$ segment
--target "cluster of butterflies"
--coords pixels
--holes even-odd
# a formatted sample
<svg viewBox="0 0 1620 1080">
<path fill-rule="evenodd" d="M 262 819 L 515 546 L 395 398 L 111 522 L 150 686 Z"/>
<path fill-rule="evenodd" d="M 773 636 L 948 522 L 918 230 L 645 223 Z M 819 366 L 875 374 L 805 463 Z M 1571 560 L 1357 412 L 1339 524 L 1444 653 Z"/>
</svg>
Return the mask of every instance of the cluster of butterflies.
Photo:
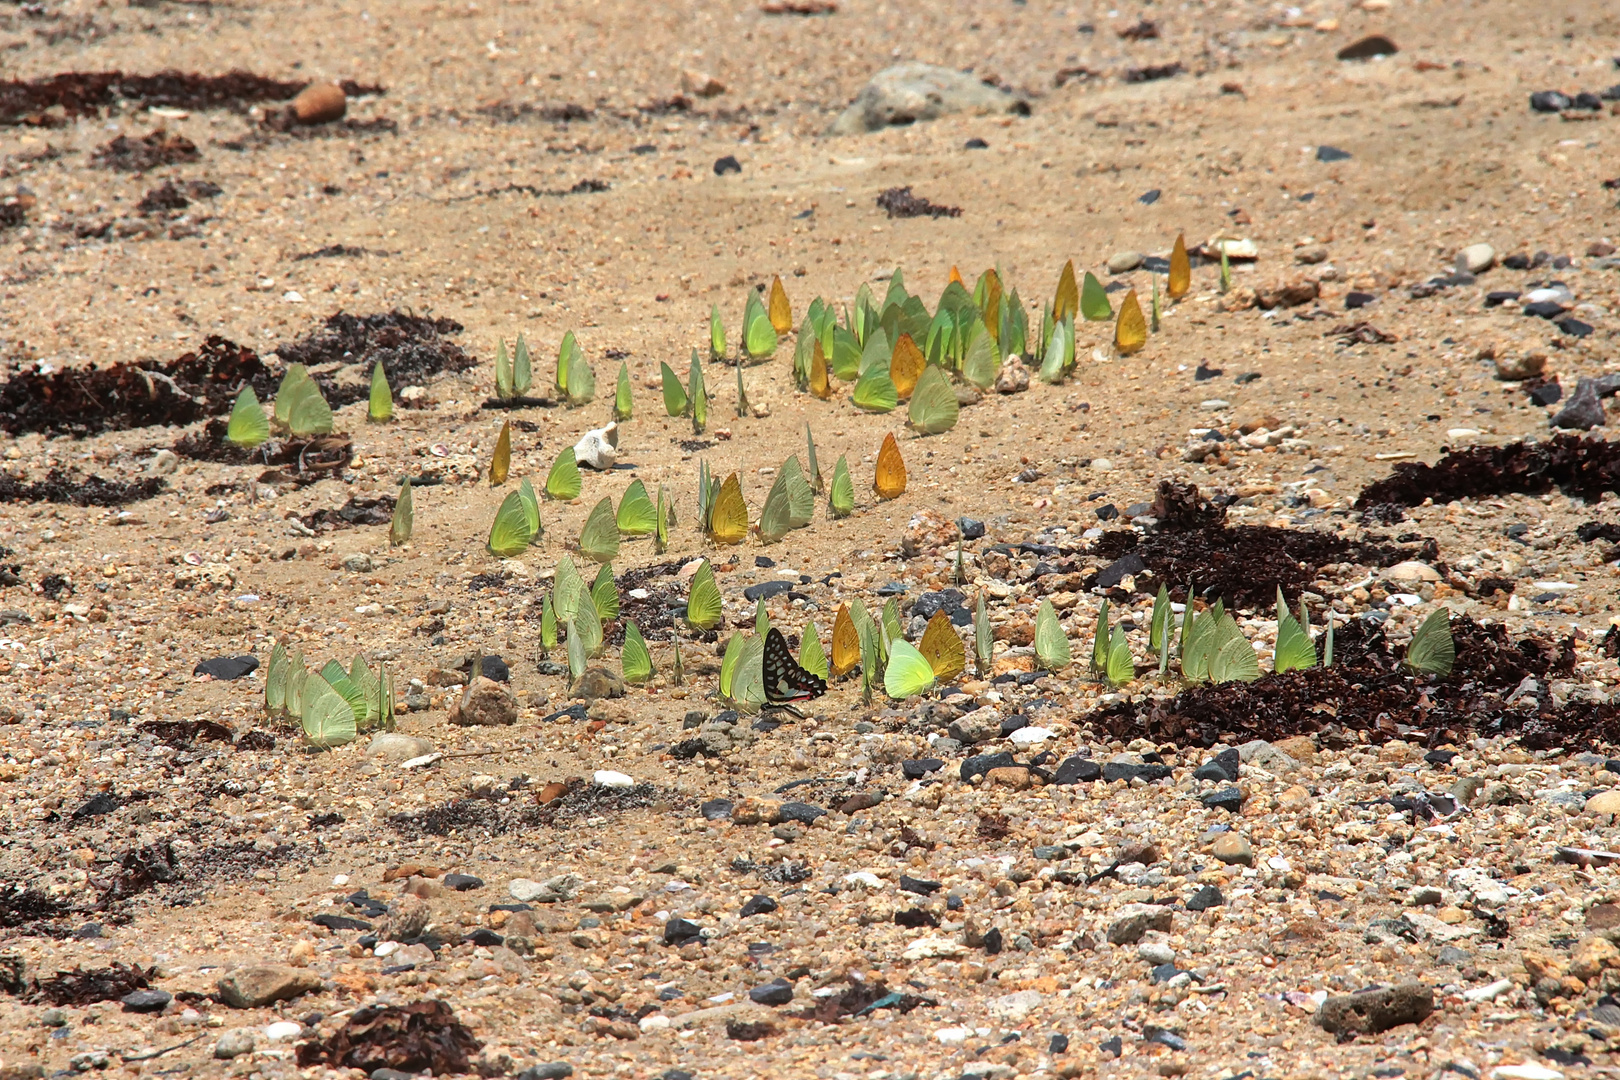
<svg viewBox="0 0 1620 1080">
<path fill-rule="evenodd" d="M 273 718 L 290 717 L 299 721 L 309 744 L 325 749 L 353 742 L 361 731 L 393 728 L 395 699 L 393 677 L 381 663 L 373 672 L 358 655 L 347 670 L 334 659 L 318 671 L 309 671 L 299 649 L 288 651 L 280 642 L 273 649 L 266 672 L 265 710 Z"/>
<path fill-rule="evenodd" d="M 274 430 L 298 439 L 332 433 L 334 426 L 333 413 L 319 386 L 302 363 L 289 364 L 278 387 L 270 414 L 265 411 L 251 385 L 244 383 L 235 400 L 227 424 L 225 439 L 241 449 L 251 449 L 266 442 Z M 373 368 L 368 407 L 368 420 L 380 423 L 392 420 L 394 399 L 382 365 L 379 361 Z"/>
</svg>

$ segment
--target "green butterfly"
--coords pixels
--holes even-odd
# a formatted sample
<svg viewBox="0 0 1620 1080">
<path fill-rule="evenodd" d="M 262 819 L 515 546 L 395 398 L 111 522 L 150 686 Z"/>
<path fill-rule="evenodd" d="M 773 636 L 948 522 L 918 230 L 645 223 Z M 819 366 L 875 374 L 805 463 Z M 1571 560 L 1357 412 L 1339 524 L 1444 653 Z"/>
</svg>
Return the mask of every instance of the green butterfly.
<svg viewBox="0 0 1620 1080">
<path fill-rule="evenodd" d="M 1223 602 L 1218 599 L 1215 604 L 1193 619 L 1182 643 L 1181 660 L 1183 677 L 1191 681 L 1203 681 L 1209 677 L 1211 658 L 1221 643 L 1221 624 L 1226 617 Z"/>
<path fill-rule="evenodd" d="M 532 365 L 530 352 L 523 334 L 519 332 L 515 347 L 512 366 L 512 385 L 515 397 L 526 394 L 532 385 Z"/>
<path fill-rule="evenodd" d="M 1108 618 L 1109 603 L 1106 597 L 1101 602 L 1094 633 L 1093 648 L 1089 666 L 1091 675 L 1101 677 L 1106 670 L 1109 637 L 1107 624 Z"/>
<path fill-rule="evenodd" d="M 582 491 L 582 478 L 578 467 L 574 448 L 570 446 L 564 449 L 557 458 L 548 474 L 544 489 L 546 497 L 556 500 L 567 501 L 578 498 Z"/>
<path fill-rule="evenodd" d="M 580 535 L 578 546 L 581 553 L 600 563 L 610 562 L 617 555 L 619 547 L 619 535 L 611 497 L 603 497 L 591 511 Z"/>
<path fill-rule="evenodd" d="M 1165 654 L 1168 650 L 1167 640 L 1173 620 L 1173 614 L 1169 594 L 1165 585 L 1161 584 L 1155 599 L 1150 620 L 1149 648 L 1156 653 Z"/>
<path fill-rule="evenodd" d="M 559 347 L 556 374 L 554 384 L 558 398 L 566 397 L 569 374 L 576 357 L 582 357 L 582 351 L 572 330 L 565 332 Z"/>
<path fill-rule="evenodd" d="M 810 425 L 806 422 L 806 427 L 808 471 L 807 480 L 813 492 L 818 493 L 823 492 L 825 485 L 824 480 L 820 472 L 816 450 Z"/>
<path fill-rule="evenodd" d="M 900 625 L 897 601 L 891 597 L 884 605 L 880 613 L 883 649 L 885 657 L 889 655 L 891 643 L 905 639 Z"/>
<path fill-rule="evenodd" d="M 824 354 L 831 374 L 841 380 L 848 381 L 856 378 L 861 367 L 862 345 L 853 332 L 842 326 L 835 326 L 832 331 L 832 348 L 830 352 L 824 348 Z"/>
<path fill-rule="evenodd" d="M 765 607 L 764 598 L 760 597 L 756 602 L 755 623 L 756 634 L 762 640 L 768 635 L 771 625 L 767 611 Z"/>
<path fill-rule="evenodd" d="M 756 361 L 773 355 L 778 343 L 778 336 L 757 290 L 750 290 L 745 307 L 744 320 L 744 347 L 749 357 Z"/>
<path fill-rule="evenodd" d="M 1075 332 L 1072 320 L 1067 318 L 1054 324 L 1039 375 L 1042 381 L 1052 384 L 1060 383 L 1074 365 L 1075 345 Z"/>
<path fill-rule="evenodd" d="M 296 648 L 289 651 L 284 695 L 283 714 L 290 717 L 302 717 L 302 699 L 303 689 L 309 676 L 301 651 Z"/>
<path fill-rule="evenodd" d="M 309 379 L 306 366 L 300 363 L 293 363 L 288 366 L 278 386 L 273 405 L 273 416 L 276 423 L 284 427 L 288 425 L 290 418 L 290 408 L 293 402 L 291 392 L 299 383 Z"/>
<path fill-rule="evenodd" d="M 809 523 L 813 515 L 815 499 L 814 492 L 801 467 L 796 456 L 789 456 L 783 463 L 779 471 L 779 478 L 784 482 L 789 502 L 789 524 L 791 528 L 801 528 Z"/>
<path fill-rule="evenodd" d="M 955 391 L 942 368 L 934 364 L 927 364 L 916 385 L 908 406 L 908 425 L 925 435 L 939 434 L 954 427 L 958 421 L 960 408 Z"/>
<path fill-rule="evenodd" d="M 696 350 L 693 351 L 689 370 L 687 396 L 690 404 L 694 433 L 701 435 L 706 428 L 709 402 L 701 366 Z"/>
<path fill-rule="evenodd" d="M 1044 599 L 1038 611 L 1035 630 L 1035 647 L 1037 660 L 1044 669 L 1051 671 L 1060 670 L 1068 665 L 1072 658 L 1070 643 L 1055 612 L 1050 599 Z"/>
<path fill-rule="evenodd" d="M 527 508 L 520 493 L 515 490 L 506 496 L 496 513 L 486 547 L 489 552 L 499 558 L 515 558 L 528 548 L 534 535 Z"/>
<path fill-rule="evenodd" d="M 1413 636 L 1402 664 L 1407 670 L 1417 673 L 1445 676 L 1451 673 L 1455 660 L 1455 644 L 1449 628 L 1449 610 L 1441 606 L 1425 619 Z"/>
<path fill-rule="evenodd" d="M 287 394 L 287 425 L 293 436 L 306 437 L 313 435 L 330 433 L 333 429 L 333 414 L 318 385 L 312 378 L 306 377 L 295 384 Z M 281 401 L 278 396 L 278 413 Z"/>
<path fill-rule="evenodd" d="M 986 677 L 990 670 L 993 651 L 993 638 L 982 591 L 977 597 L 974 620 L 974 638 L 977 673 L 981 679 Z"/>
<path fill-rule="evenodd" d="M 723 654 L 718 684 L 718 692 L 722 699 L 730 700 L 734 689 L 736 672 L 743 651 L 743 639 L 741 634 L 733 634 L 728 641 Z"/>
<path fill-rule="evenodd" d="M 1273 671 L 1280 673 L 1292 670 L 1302 670 L 1315 667 L 1317 663 L 1316 649 L 1308 633 L 1308 617 L 1303 598 L 1300 604 L 1300 616 L 1297 621 L 1288 611 L 1280 587 L 1278 593 L 1278 624 L 1273 662 Z"/>
<path fill-rule="evenodd" d="M 892 411 L 898 404 L 898 392 L 885 367 L 874 366 L 861 375 L 855 385 L 852 397 L 854 404 L 858 407 L 871 412 L 884 413 Z"/>
<path fill-rule="evenodd" d="M 617 380 L 613 416 L 616 421 L 623 422 L 632 418 L 633 406 L 631 385 L 627 365 L 623 361 L 618 373 Z"/>
<path fill-rule="evenodd" d="M 1001 357 L 997 342 L 983 321 L 976 321 L 970 327 L 961 367 L 963 379 L 980 390 L 988 390 L 994 383 L 1001 369 Z"/>
<path fill-rule="evenodd" d="M 698 630 L 707 631 L 718 625 L 722 616 L 721 594 L 715 579 L 712 567 L 708 561 L 704 560 L 692 578 L 687 608 L 687 622 Z"/>
<path fill-rule="evenodd" d="M 710 351 L 711 359 L 719 360 L 726 356 L 726 337 L 718 305 L 714 304 L 711 309 L 710 324 Z"/>
<path fill-rule="evenodd" d="M 392 393 L 381 362 L 376 362 L 373 367 L 368 406 L 368 421 L 380 423 L 391 421 L 393 414 L 393 402 Z"/>
<path fill-rule="evenodd" d="M 571 682 L 577 682 L 584 673 L 588 657 L 582 635 L 575 621 L 570 620 L 567 624 L 568 637 L 567 644 L 567 656 Z"/>
<path fill-rule="evenodd" d="M 410 541 L 414 523 L 414 514 L 412 488 L 408 475 L 402 482 L 392 517 L 389 536 L 391 546 L 400 546 Z"/>
<path fill-rule="evenodd" d="M 603 564 L 590 590 L 591 599 L 601 621 L 610 621 L 618 618 L 620 613 L 620 599 L 610 564 Z"/>
<path fill-rule="evenodd" d="M 328 749 L 353 742 L 357 736 L 355 713 L 349 702 L 320 675 L 312 674 L 307 677 L 301 696 L 301 721 L 306 740 L 317 748 Z"/>
<path fill-rule="evenodd" d="M 1112 685 L 1119 686 L 1135 678 L 1135 669 L 1125 632 L 1121 627 L 1115 626 L 1112 632 L 1105 669 L 1106 680 Z"/>
<path fill-rule="evenodd" d="M 517 493 L 522 500 L 529 519 L 532 535 L 530 541 L 531 545 L 538 543 L 545 533 L 540 520 L 538 499 L 530 481 L 525 477 L 520 483 Z"/>
<path fill-rule="evenodd" d="M 279 642 L 274 647 L 266 668 L 265 699 L 265 707 L 267 715 L 273 718 L 281 716 L 285 706 L 286 685 L 289 669 L 287 649 Z"/>
<path fill-rule="evenodd" d="M 647 683 L 652 678 L 654 670 L 651 656 L 642 634 L 634 621 L 626 620 L 625 625 L 624 641 L 621 651 L 621 665 L 624 681 L 630 684 Z"/>
<path fill-rule="evenodd" d="M 593 658 L 600 653 L 604 641 L 603 629 L 600 616 L 594 603 L 582 601 L 571 622 L 571 637 L 577 631 L 587 659 Z"/>
<path fill-rule="evenodd" d="M 558 619 L 563 622 L 571 621 L 589 593 L 588 589 L 574 562 L 566 554 L 559 561 L 554 573 L 552 596 Z"/>
<path fill-rule="evenodd" d="M 801 392 L 807 390 L 814 349 L 818 340 L 811 317 L 807 314 L 798 332 L 795 345 L 792 373 L 795 385 Z"/>
<path fill-rule="evenodd" d="M 582 352 L 576 351 L 569 364 L 567 379 L 566 394 L 568 405 L 576 407 L 589 403 L 594 397 L 595 389 L 595 380 L 594 371 L 585 360 Z"/>
<path fill-rule="evenodd" d="M 235 401 L 227 426 L 226 440 L 243 449 L 251 449 L 260 445 L 269 438 L 270 430 L 269 418 L 258 401 L 251 385 L 244 384 Z"/>
<path fill-rule="evenodd" d="M 1003 307 L 1000 331 L 998 335 L 999 352 L 1004 355 L 1024 355 L 1027 351 L 1028 325 L 1028 316 L 1014 286 L 1009 292 Z"/>
<path fill-rule="evenodd" d="M 745 418 L 749 416 L 750 412 L 749 404 L 743 377 L 743 365 L 739 363 L 736 369 L 737 391 L 736 412 L 737 418 Z"/>
<path fill-rule="evenodd" d="M 829 487 L 829 510 L 833 518 L 843 518 L 850 515 L 854 508 L 854 488 L 845 456 L 841 455 L 835 466 L 832 481 Z"/>
<path fill-rule="evenodd" d="M 663 554 L 668 548 L 668 532 L 671 522 L 669 511 L 664 490 L 660 484 L 657 497 L 654 539 L 656 554 Z"/>
<path fill-rule="evenodd" d="M 892 699 L 901 700 L 925 693 L 935 685 L 935 676 L 932 666 L 917 648 L 902 638 L 891 640 L 887 665 L 882 676 L 885 693 Z"/>
<path fill-rule="evenodd" d="M 556 611 L 550 596 L 546 595 L 542 597 L 541 642 L 543 651 L 547 653 L 556 647 L 558 642 L 558 631 Z"/>
<path fill-rule="evenodd" d="M 1234 622 L 1210 660 L 1210 681 L 1217 684 L 1231 681 L 1250 682 L 1257 680 L 1260 676 L 1257 657 L 1252 646 L 1242 635 Z"/>
<path fill-rule="evenodd" d="M 792 527 L 791 518 L 791 507 L 784 475 L 779 473 L 766 498 L 757 528 L 760 539 L 765 543 L 774 543 L 787 533 Z"/>
<path fill-rule="evenodd" d="M 894 348 L 888 335 L 882 327 L 876 327 L 863 345 L 856 376 L 861 377 L 871 371 L 880 370 L 887 376 L 891 363 Z"/>
<path fill-rule="evenodd" d="M 639 478 L 631 482 L 620 502 L 616 522 L 620 533 L 631 536 L 641 536 L 654 532 L 658 525 L 656 508 L 648 496 L 645 486 Z"/>
<path fill-rule="evenodd" d="M 690 406 L 686 391 L 667 362 L 661 362 L 662 391 L 667 415 L 671 417 L 685 416 Z"/>
<path fill-rule="evenodd" d="M 1089 271 L 1084 276 L 1080 297 L 1080 311 L 1083 318 L 1088 321 L 1100 321 L 1111 319 L 1114 314 L 1105 290 L 1095 275 Z"/>
<path fill-rule="evenodd" d="M 499 341 L 495 366 L 496 398 L 504 400 L 514 397 L 512 365 L 503 340 Z"/>
<path fill-rule="evenodd" d="M 802 634 L 798 660 L 801 667 L 824 680 L 828 679 L 829 663 L 819 639 L 819 630 L 813 620 L 807 624 Z"/>
</svg>

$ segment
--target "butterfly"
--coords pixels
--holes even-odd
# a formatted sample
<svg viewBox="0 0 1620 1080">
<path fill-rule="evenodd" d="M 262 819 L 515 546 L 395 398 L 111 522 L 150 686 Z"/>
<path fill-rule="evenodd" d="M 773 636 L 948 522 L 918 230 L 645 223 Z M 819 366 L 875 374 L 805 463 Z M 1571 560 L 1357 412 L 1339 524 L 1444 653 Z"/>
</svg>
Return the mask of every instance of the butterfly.
<svg viewBox="0 0 1620 1080">
<path fill-rule="evenodd" d="M 737 474 L 733 472 L 724 482 L 714 503 L 710 508 L 708 531 L 709 538 L 717 543 L 740 544 L 746 537 L 748 530 L 747 508 Z"/>
<path fill-rule="evenodd" d="M 227 427 L 226 439 L 233 444 L 244 449 L 251 449 L 268 440 L 270 430 L 269 419 L 259 403 L 251 385 L 244 384 L 234 404 Z"/>
<path fill-rule="evenodd" d="M 1115 346 L 1122 355 L 1128 355 L 1137 351 L 1145 345 L 1147 340 L 1147 325 L 1134 289 L 1129 291 L 1121 304 L 1116 325 Z"/>
<path fill-rule="evenodd" d="M 509 419 L 503 423 L 492 457 L 489 469 L 489 481 L 492 486 L 500 486 L 506 481 L 509 471 L 511 455 L 511 424 Z"/>
<path fill-rule="evenodd" d="M 764 679 L 767 704 L 775 705 L 814 699 L 826 693 L 827 685 L 825 680 L 802 667 L 793 657 L 781 631 L 773 626 L 766 636 L 764 650 Z"/>
<path fill-rule="evenodd" d="M 1178 234 L 1169 262 L 1167 293 L 1172 300 L 1178 299 L 1190 290 L 1190 262 L 1183 234 Z"/>
<path fill-rule="evenodd" d="M 662 390 L 667 414 L 672 417 L 684 416 L 689 410 L 687 393 L 674 372 L 667 363 L 661 363 Z"/>
<path fill-rule="evenodd" d="M 833 630 L 830 663 L 831 674 L 836 678 L 841 678 L 853 669 L 861 658 L 860 640 L 847 605 L 841 605 L 836 615 Z"/>
<path fill-rule="evenodd" d="M 775 331 L 779 334 L 787 333 L 792 327 L 791 306 L 779 276 L 773 276 L 773 280 L 769 293 L 768 308 L 770 321 Z"/>
<path fill-rule="evenodd" d="M 1111 317 L 1113 312 L 1104 289 L 1094 274 L 1088 271 L 1084 278 L 1079 305 L 1082 317 L 1088 321 L 1101 321 Z"/>
<path fill-rule="evenodd" d="M 1075 279 L 1074 263 L 1070 260 L 1065 263 L 1053 300 L 1052 313 L 1054 320 L 1062 320 L 1065 316 L 1074 314 L 1079 308 L 1079 293 Z"/>
<path fill-rule="evenodd" d="M 368 403 L 368 421 L 380 423 L 389 421 L 393 414 L 393 403 L 391 389 L 380 361 L 374 365 Z"/>
<path fill-rule="evenodd" d="M 622 362 L 617 377 L 613 415 L 614 419 L 621 422 L 631 419 L 633 412 L 632 392 L 627 365 Z"/>
<path fill-rule="evenodd" d="M 750 359 L 759 359 L 770 356 L 775 350 L 778 342 L 778 333 L 756 291 L 750 289 L 744 313 L 743 346 Z"/>
<path fill-rule="evenodd" d="M 885 436 L 878 455 L 874 479 L 874 488 L 879 497 L 886 500 L 896 498 L 905 492 L 907 478 L 905 466 L 893 434 L 889 433 Z"/>
<path fill-rule="evenodd" d="M 900 400 L 904 400 L 910 397 L 925 367 L 925 357 L 909 334 L 902 333 L 898 337 L 892 353 L 889 368 L 889 377 Z"/>
<path fill-rule="evenodd" d="M 390 533 L 390 545 L 395 546 L 402 545 L 410 540 L 414 522 L 414 515 L 412 489 L 408 475 L 402 483 L 391 522 Z"/>
</svg>

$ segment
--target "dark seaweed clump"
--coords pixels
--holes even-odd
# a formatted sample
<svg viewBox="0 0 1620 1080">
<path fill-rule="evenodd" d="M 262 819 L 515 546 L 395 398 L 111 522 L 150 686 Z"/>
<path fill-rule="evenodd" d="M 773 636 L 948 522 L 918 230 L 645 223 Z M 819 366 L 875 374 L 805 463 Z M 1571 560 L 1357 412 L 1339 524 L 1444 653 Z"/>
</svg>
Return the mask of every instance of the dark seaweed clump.
<svg viewBox="0 0 1620 1080">
<path fill-rule="evenodd" d="M 300 1044 L 296 1055 L 300 1068 L 323 1064 L 336 1068 L 359 1069 L 368 1073 L 383 1069 L 414 1073 L 430 1070 L 434 1076 L 464 1074 L 474 1070 L 469 1058 L 483 1047 L 469 1029 L 454 1018 L 452 1006 L 441 1000 L 426 1000 L 402 1006 L 368 1006 L 353 1013 L 340 1029 L 324 1040 L 314 1040 Z"/>
<path fill-rule="evenodd" d="M 934 217 L 959 217 L 962 212 L 961 208 L 932 203 L 928 199 L 912 194 L 911 186 L 888 188 L 877 196 L 876 203 L 879 208 L 885 210 L 889 218 Z"/>
<path fill-rule="evenodd" d="M 36 502 L 107 507 L 120 506 L 154 497 L 166 490 L 167 482 L 161 477 L 149 477 L 129 482 L 111 481 L 97 475 L 83 477 L 53 468 L 43 481 L 29 482 L 0 473 L 0 502 Z"/>
<path fill-rule="evenodd" d="M 1571 702 L 1558 707 L 1547 695 L 1525 695 L 1510 708 L 1504 702 L 1527 676 L 1540 681 L 1572 672 L 1575 658 L 1571 640 L 1557 646 L 1533 637 L 1512 641 L 1501 625 L 1482 625 L 1454 615 L 1451 626 L 1456 648 L 1456 667 L 1448 677 L 1415 675 L 1400 669 L 1401 654 L 1389 647 L 1382 629 L 1358 618 L 1336 629 L 1334 666 L 1266 675 L 1254 682 L 1195 685 L 1172 697 L 1115 703 L 1080 719 L 1113 739 L 1142 737 L 1183 745 L 1237 744 L 1255 739 L 1274 740 L 1302 734 L 1318 734 L 1328 745 L 1357 743 L 1361 732 L 1374 744 L 1400 738 L 1430 746 L 1459 743 L 1474 735 L 1516 735 L 1531 748 L 1584 747 L 1620 739 L 1620 705 Z"/>
<path fill-rule="evenodd" d="M 323 373 L 313 373 L 328 401 L 335 408 L 368 398 L 372 364 L 381 362 L 390 385 L 396 388 L 423 383 L 445 372 L 457 372 L 473 368 L 477 362 L 445 337 L 462 332 L 463 325 L 449 318 L 431 319 L 396 311 L 362 316 L 341 312 L 328 317 L 322 329 L 275 350 L 284 363 L 302 363 L 312 368 L 327 364 L 360 365 L 366 378 L 337 383 Z"/>
<path fill-rule="evenodd" d="M 0 428 L 13 435 L 31 432 L 79 436 L 152 425 L 186 425 L 203 418 L 228 412 L 242 383 L 250 383 L 262 400 L 272 392 L 276 380 L 254 351 L 221 337 L 211 335 L 200 348 L 169 362 L 147 361 L 114 364 L 100 369 L 66 368 L 45 374 L 34 371 L 20 371 L 0 386 Z"/>
<path fill-rule="evenodd" d="M 1392 475 L 1363 489 L 1354 506 L 1366 513 L 1387 505 L 1411 507 L 1433 498 L 1435 503 L 1494 497 L 1509 494 L 1542 494 L 1557 488 L 1567 495 L 1595 503 L 1607 492 L 1620 492 L 1620 444 L 1562 433 L 1542 443 L 1517 442 L 1499 447 L 1477 446 L 1447 453 L 1436 465 L 1404 461 L 1395 465 Z"/>
<path fill-rule="evenodd" d="M 290 101 L 308 83 L 283 81 L 237 70 L 215 77 L 169 70 L 152 75 L 129 74 L 121 72 L 68 72 L 32 80 L 0 81 L 0 125 L 58 126 L 67 118 L 97 115 L 98 111 L 124 105 L 136 107 L 158 106 L 192 110 L 225 109 L 243 111 L 254 101 Z M 383 88 L 345 80 L 339 84 L 350 98 L 385 93 Z M 54 108 L 62 110 L 60 119 L 47 113 Z"/>
</svg>

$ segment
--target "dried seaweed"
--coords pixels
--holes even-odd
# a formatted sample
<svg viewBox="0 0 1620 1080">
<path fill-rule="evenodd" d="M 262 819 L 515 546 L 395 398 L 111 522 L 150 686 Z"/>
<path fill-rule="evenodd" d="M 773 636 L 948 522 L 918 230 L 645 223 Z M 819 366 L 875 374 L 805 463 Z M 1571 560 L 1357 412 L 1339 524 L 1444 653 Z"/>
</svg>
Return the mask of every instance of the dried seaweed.
<svg viewBox="0 0 1620 1080">
<path fill-rule="evenodd" d="M 1125 83 L 1140 83 L 1165 79 L 1184 73 L 1186 69 L 1180 61 L 1170 63 L 1127 68 L 1123 73 L 1122 78 Z"/>
<path fill-rule="evenodd" d="M 110 967 L 87 970 L 77 966 L 71 971 L 57 971 L 55 976 L 37 981 L 29 999 L 33 1003 L 44 1002 L 55 1006 L 84 1005 L 118 999 L 133 991 L 148 988 L 157 968 L 144 969 L 138 964 L 130 965 L 114 962 Z"/>
<path fill-rule="evenodd" d="M 1354 506 L 1365 511 L 1382 505 L 1417 506 L 1432 498 L 1436 503 L 1493 497 L 1509 494 L 1542 494 L 1557 488 L 1569 496 L 1596 503 L 1605 493 L 1620 492 L 1620 444 L 1562 433 L 1542 443 L 1515 442 L 1501 447 L 1476 446 L 1447 453 L 1436 465 L 1405 461 L 1395 465 L 1391 476 L 1364 488 Z"/>
<path fill-rule="evenodd" d="M 1400 653 L 1390 648 L 1381 629 L 1362 619 L 1352 620 L 1335 631 L 1335 666 L 1267 675 L 1255 682 L 1192 686 L 1173 697 L 1119 702 L 1080 718 L 1080 723 L 1115 738 L 1146 737 L 1157 741 L 1200 746 L 1321 733 L 1354 742 L 1359 732 L 1376 744 L 1397 737 L 1430 745 L 1461 742 L 1475 733 L 1517 735 L 1536 746 L 1586 746 L 1620 737 L 1620 706 L 1573 704 L 1543 715 L 1533 701 L 1509 709 L 1504 701 L 1526 676 L 1539 679 L 1572 671 L 1575 658 L 1571 641 L 1558 646 L 1531 637 L 1512 642 L 1500 625 L 1483 625 L 1456 616 L 1451 623 L 1458 663 L 1449 677 L 1411 675 L 1400 667 Z"/>
<path fill-rule="evenodd" d="M 117 363 L 101 369 L 66 368 L 43 374 L 37 371 L 21 371 L 0 385 L 0 428 L 13 435 L 29 432 L 81 436 L 157 424 L 186 425 L 203 418 L 228 412 L 242 383 L 250 383 L 262 399 L 272 393 L 276 380 L 254 351 L 218 336 L 210 336 L 200 348 L 168 362 Z"/>
<path fill-rule="evenodd" d="M 121 104 L 200 110 L 223 108 L 244 109 L 249 102 L 265 100 L 291 100 L 306 84 L 280 81 L 237 70 L 221 76 L 206 76 L 169 71 L 147 76 L 110 72 L 71 72 L 33 80 L 0 82 L 0 125 L 46 124 L 45 111 L 59 107 L 67 117 L 90 116 L 105 108 Z M 356 92 L 381 92 L 378 88 L 355 87 Z"/>
<path fill-rule="evenodd" d="M 367 1073 L 382 1069 L 416 1073 L 429 1070 L 435 1076 L 472 1072 L 469 1058 L 483 1047 L 468 1028 L 455 1019 L 452 1007 L 442 1000 L 429 1000 L 402 1006 L 369 1006 L 356 1011 L 339 1030 L 326 1039 L 301 1043 L 296 1054 L 300 1068 L 321 1064 L 336 1068 L 359 1069 Z"/>
<path fill-rule="evenodd" d="M 302 363 L 312 368 L 329 364 L 359 365 L 366 378 L 340 384 L 324 373 L 315 372 L 315 378 L 333 408 L 366 399 L 369 394 L 369 377 L 374 363 L 381 362 L 390 385 L 397 388 L 423 383 L 443 373 L 469 370 L 477 362 L 445 337 L 463 331 L 462 325 L 448 318 L 432 319 L 396 311 L 362 316 L 341 312 L 328 317 L 322 329 L 276 349 L 277 354 L 285 363 Z"/>
<path fill-rule="evenodd" d="M 38 889 L 13 884 L 0 886 L 0 929 L 20 930 L 26 933 L 40 933 L 56 936 L 56 931 L 44 929 L 44 924 L 64 918 L 73 912 L 73 908 L 65 902 L 50 897 Z"/>
<path fill-rule="evenodd" d="M 97 475 L 83 477 L 53 468 L 42 482 L 28 482 L 0 473 L 0 502 L 36 502 L 107 507 L 120 506 L 154 497 L 167 489 L 167 481 L 159 477 L 149 477 L 129 482 L 110 481 Z"/>
<path fill-rule="evenodd" d="M 962 212 L 961 208 L 932 203 L 928 199 L 913 195 L 911 186 L 887 188 L 877 196 L 876 203 L 879 208 L 885 210 L 889 218 L 934 217 L 959 217 Z"/>
<path fill-rule="evenodd" d="M 251 450 L 238 447 L 226 440 L 228 425 L 226 420 L 216 418 L 208 421 L 202 430 L 185 435 L 173 445 L 174 453 L 186 458 L 233 465 L 261 464 L 276 467 L 258 477 L 261 483 L 272 484 L 289 482 L 301 486 L 339 474 L 348 467 L 353 455 L 351 439 L 343 435 L 329 435 L 303 439 L 273 440 Z"/>
<path fill-rule="evenodd" d="M 391 522 L 396 500 L 394 495 L 353 495 L 340 507 L 335 510 L 324 508 L 302 516 L 300 520 L 306 527 L 316 531 L 329 531 L 363 525 L 385 525 Z"/>
<path fill-rule="evenodd" d="M 182 135 L 171 134 L 159 127 L 138 140 L 121 134 L 97 149 L 91 156 L 91 164 L 117 171 L 144 172 L 167 165 L 199 161 L 200 155 L 195 144 Z"/>
<path fill-rule="evenodd" d="M 157 885 L 175 881 L 180 872 L 171 843 L 165 839 L 141 848 L 128 851 L 120 859 L 113 877 L 105 885 L 98 906 L 105 907 L 147 891 Z"/>
<path fill-rule="evenodd" d="M 177 721 L 145 721 L 137 726 L 137 730 L 144 734 L 151 734 L 164 744 L 179 750 L 189 749 L 199 741 L 213 741 L 232 742 L 233 730 L 224 724 L 209 720 Z"/>
</svg>

